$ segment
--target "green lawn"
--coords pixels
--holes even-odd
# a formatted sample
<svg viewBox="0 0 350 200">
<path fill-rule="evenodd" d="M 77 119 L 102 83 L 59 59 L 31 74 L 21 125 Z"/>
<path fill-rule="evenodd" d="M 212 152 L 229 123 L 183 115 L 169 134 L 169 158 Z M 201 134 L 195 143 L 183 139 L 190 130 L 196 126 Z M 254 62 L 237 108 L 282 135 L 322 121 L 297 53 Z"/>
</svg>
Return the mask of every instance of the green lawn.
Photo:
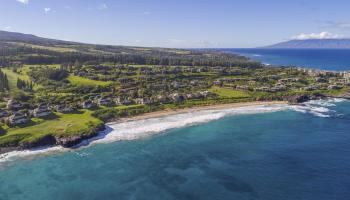
<svg viewBox="0 0 350 200">
<path fill-rule="evenodd" d="M 110 81 L 98 81 L 89 79 L 82 77 L 71 75 L 67 78 L 73 85 L 82 85 L 99 86 L 107 86 L 112 84 L 112 82 Z"/>
<path fill-rule="evenodd" d="M 214 93 L 218 95 L 223 98 L 243 98 L 250 97 L 250 95 L 246 92 L 232 89 L 224 88 L 213 86 L 209 91 Z"/>
<path fill-rule="evenodd" d="M 129 106 L 126 105 L 116 106 L 115 109 L 120 110 L 124 110 L 138 108 L 143 108 L 146 106 L 144 105 L 137 104 L 135 105 L 127 105 Z"/>
<path fill-rule="evenodd" d="M 26 81 L 30 81 L 30 77 L 28 75 L 20 74 L 16 73 L 9 69 L 4 68 L 0 69 L 5 73 L 6 73 L 6 74 L 8 78 L 10 89 L 10 91 L 11 93 L 19 91 L 19 89 L 17 87 L 17 79 L 19 78 Z"/>
<path fill-rule="evenodd" d="M 6 131 L 6 135 L 0 136 L 0 144 L 17 143 L 23 142 L 34 141 L 47 135 L 62 136 L 73 135 L 77 135 L 88 132 L 94 127 L 95 127 L 103 123 L 99 119 L 92 117 L 92 111 L 87 110 L 83 110 L 82 113 L 72 114 L 65 114 L 55 113 L 55 116 L 50 119 L 41 119 L 33 118 L 31 123 L 35 125 L 29 125 L 25 127 L 20 127 L 8 128 L 4 127 Z"/>
</svg>

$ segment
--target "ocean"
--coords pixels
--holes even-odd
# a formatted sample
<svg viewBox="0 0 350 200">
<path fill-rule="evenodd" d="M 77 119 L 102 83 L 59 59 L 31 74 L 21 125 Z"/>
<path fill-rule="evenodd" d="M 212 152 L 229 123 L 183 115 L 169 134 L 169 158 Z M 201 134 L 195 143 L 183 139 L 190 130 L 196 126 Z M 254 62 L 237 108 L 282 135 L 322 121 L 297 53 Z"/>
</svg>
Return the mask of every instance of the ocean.
<svg viewBox="0 0 350 200">
<path fill-rule="evenodd" d="M 275 65 L 296 66 L 319 69 L 339 71 L 343 71 L 350 70 L 350 49 L 256 49 L 252 48 L 250 49 L 219 49 L 227 52 L 236 53 L 248 57 L 253 60 L 261 62 L 265 64 Z"/>
<path fill-rule="evenodd" d="M 191 199 L 230 199 L 250 200 L 254 199 L 279 200 L 303 200 L 348 200 L 350 196 L 350 133 L 350 101 L 338 99 L 330 99 L 310 102 L 299 106 L 280 105 L 243 107 L 221 110 L 207 110 L 121 124 L 110 124 L 99 140 L 92 141 L 89 146 L 67 151 L 59 148 L 53 148 L 36 152 L 19 152 L 0 158 L 0 200 L 24 200 L 117 199 L 150 199 L 154 200 Z"/>
<path fill-rule="evenodd" d="M 106 131 L 102 132 L 97 140 L 89 140 L 79 148 L 70 150 L 57 147 L 39 149 L 34 151 L 15 152 L 0 156 L 0 200 L 60 200 L 131 199 L 172 200 L 179 199 L 258 200 L 350 200 L 350 101 L 339 99 L 327 99 L 329 100 L 312 101 L 300 106 L 281 105 L 265 106 L 254 106 L 221 110 L 210 110 L 187 113 L 164 117 L 116 124 L 108 124 Z M 271 64 L 296 65 L 315 68 L 341 71 L 350 69 L 350 50 L 266 50 L 230 49 L 229 52 L 238 52 L 259 61 Z"/>
</svg>

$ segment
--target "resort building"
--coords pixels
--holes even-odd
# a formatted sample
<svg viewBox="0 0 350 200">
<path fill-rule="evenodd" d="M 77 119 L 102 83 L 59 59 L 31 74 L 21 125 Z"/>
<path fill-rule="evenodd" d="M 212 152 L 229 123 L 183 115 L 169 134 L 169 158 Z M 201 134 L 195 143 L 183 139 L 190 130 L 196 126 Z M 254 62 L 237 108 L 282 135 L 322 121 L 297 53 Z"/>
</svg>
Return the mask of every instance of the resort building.
<svg viewBox="0 0 350 200">
<path fill-rule="evenodd" d="M 22 108 L 23 107 L 21 103 L 20 103 L 15 100 L 9 100 L 7 103 L 7 109 L 12 110 L 18 110 Z"/>
<path fill-rule="evenodd" d="M 15 112 L 14 114 L 9 117 L 8 118 L 8 123 L 11 125 L 17 125 L 24 124 L 29 122 L 29 119 L 27 115 L 23 112 Z"/>
<path fill-rule="evenodd" d="M 93 101 L 89 100 L 85 100 L 87 101 L 82 102 L 81 106 L 83 107 L 81 108 L 87 109 L 95 107 L 96 105 Z"/>
<path fill-rule="evenodd" d="M 73 111 L 73 109 L 70 105 L 64 104 L 58 104 L 60 105 L 56 105 L 55 108 L 56 111 L 62 113 L 68 113 Z"/>
<path fill-rule="evenodd" d="M 35 117 L 43 117 L 51 115 L 52 113 L 48 106 L 46 105 L 48 104 L 40 104 L 35 110 L 34 108 L 33 115 Z"/>
</svg>

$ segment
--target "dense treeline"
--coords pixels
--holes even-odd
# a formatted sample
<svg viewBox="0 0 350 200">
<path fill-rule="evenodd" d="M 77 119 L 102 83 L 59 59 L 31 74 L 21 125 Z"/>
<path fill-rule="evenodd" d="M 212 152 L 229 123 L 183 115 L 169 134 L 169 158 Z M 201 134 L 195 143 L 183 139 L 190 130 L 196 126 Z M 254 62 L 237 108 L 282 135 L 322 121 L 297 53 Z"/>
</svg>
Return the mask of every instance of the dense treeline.
<svg viewBox="0 0 350 200">
<path fill-rule="evenodd" d="M 9 85 L 7 76 L 4 72 L 0 70 L 0 92 L 10 91 L 9 90 Z"/>
<path fill-rule="evenodd" d="M 124 47 L 115 47 L 103 48 L 99 46 L 93 46 L 97 51 L 91 51 L 91 45 L 87 47 L 83 46 L 73 51 L 61 52 L 38 48 L 33 48 L 29 46 L 8 46 L 0 48 L 0 65 L 7 66 L 14 62 L 20 61 L 24 64 L 51 64 L 75 62 L 77 60 L 82 63 L 87 62 L 96 61 L 100 63 L 103 62 L 111 62 L 121 64 L 159 65 L 186 66 L 209 66 L 213 67 L 218 66 L 228 67 L 232 66 L 251 67 L 260 67 L 259 63 L 252 62 L 240 56 L 218 52 L 213 52 L 189 51 L 184 54 L 163 50 L 152 50 L 148 51 L 134 50 Z"/>
<path fill-rule="evenodd" d="M 17 81 L 17 88 L 27 91 L 31 91 L 33 90 L 33 86 L 32 82 L 22 80 L 18 78 Z"/>
<path fill-rule="evenodd" d="M 43 69 L 37 70 L 38 69 L 32 70 L 27 74 L 35 81 L 33 82 L 35 82 L 39 83 L 44 80 L 52 80 L 59 81 L 65 78 L 69 75 L 67 71 L 66 70 L 50 68 L 45 68 L 47 69 Z"/>
</svg>

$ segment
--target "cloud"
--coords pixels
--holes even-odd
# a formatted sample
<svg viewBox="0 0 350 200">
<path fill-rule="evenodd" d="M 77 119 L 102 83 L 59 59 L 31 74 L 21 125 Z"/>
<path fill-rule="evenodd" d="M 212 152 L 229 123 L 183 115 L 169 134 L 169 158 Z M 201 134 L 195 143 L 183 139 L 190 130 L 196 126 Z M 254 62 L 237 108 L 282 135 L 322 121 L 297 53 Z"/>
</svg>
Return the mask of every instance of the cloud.
<svg viewBox="0 0 350 200">
<path fill-rule="evenodd" d="M 45 14 L 49 13 L 51 10 L 51 8 L 44 8 L 44 10 Z"/>
<path fill-rule="evenodd" d="M 4 30 L 8 31 L 12 29 L 12 27 L 11 26 L 7 26 L 3 28 L 5 29 Z"/>
<path fill-rule="evenodd" d="M 342 38 L 342 36 L 337 34 L 333 34 L 328 32 L 323 31 L 325 32 L 317 33 L 312 33 L 308 34 L 302 33 L 296 36 L 292 37 L 292 39 L 299 40 L 316 39 L 335 39 Z"/>
<path fill-rule="evenodd" d="M 98 10 L 104 10 L 108 9 L 108 8 L 107 4 L 103 3 L 104 4 L 101 4 L 98 6 Z"/>
<path fill-rule="evenodd" d="M 350 22 L 338 21 L 334 21 L 328 20 L 330 21 L 323 21 L 322 23 L 327 27 L 339 29 L 350 29 Z"/>
<path fill-rule="evenodd" d="M 16 1 L 21 3 L 24 4 L 28 4 L 29 2 L 29 0 L 16 0 Z"/>
<path fill-rule="evenodd" d="M 150 15 L 152 13 L 148 11 L 144 11 L 143 14 L 146 15 Z"/>
</svg>

